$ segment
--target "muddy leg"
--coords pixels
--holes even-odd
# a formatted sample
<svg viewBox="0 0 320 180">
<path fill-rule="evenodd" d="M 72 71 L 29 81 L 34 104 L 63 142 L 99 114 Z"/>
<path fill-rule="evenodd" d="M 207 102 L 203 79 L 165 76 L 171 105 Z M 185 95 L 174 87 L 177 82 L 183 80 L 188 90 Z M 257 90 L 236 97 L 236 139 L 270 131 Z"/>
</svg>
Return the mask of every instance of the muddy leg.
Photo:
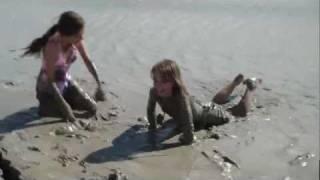
<svg viewBox="0 0 320 180">
<path fill-rule="evenodd" d="M 217 126 L 225 124 L 229 122 L 231 118 L 231 117 L 230 113 L 221 107 L 215 107 L 215 108 L 210 110 L 207 112 L 203 112 L 202 114 L 201 121 L 202 127 L 199 128 L 203 129 L 207 129 L 213 126 Z"/>
<path fill-rule="evenodd" d="M 239 103 L 235 106 L 229 109 L 228 109 L 234 116 L 245 117 L 250 110 L 252 99 L 254 92 L 256 89 L 258 85 L 262 83 L 262 80 L 260 79 L 248 79 L 244 81 L 244 83 L 247 87 L 245 92 L 242 98 Z"/>
<path fill-rule="evenodd" d="M 37 98 L 39 102 L 39 106 L 38 111 L 39 116 L 44 117 L 62 117 L 62 113 L 61 110 L 55 100 L 53 94 L 48 92 L 49 90 L 50 89 L 40 90 L 46 88 L 46 86 L 44 86 L 42 81 L 41 80 L 41 76 L 42 78 L 43 71 L 40 71 L 38 77 L 37 76 L 36 89 L 36 98 Z"/>
<path fill-rule="evenodd" d="M 39 107 L 38 112 L 39 116 L 44 117 L 62 117 L 63 115 L 58 105 L 55 101 L 54 97 L 52 95 L 45 93 L 40 93 L 36 95 L 39 101 Z"/>
<path fill-rule="evenodd" d="M 213 101 L 214 103 L 219 104 L 224 104 L 228 102 L 228 99 L 229 97 L 232 93 L 235 88 L 236 87 L 243 81 L 244 77 L 242 74 L 238 74 L 230 84 L 229 84 L 223 88 L 214 96 Z"/>
<path fill-rule="evenodd" d="M 86 93 L 80 87 L 75 81 L 71 80 L 70 81 L 70 85 L 67 90 L 67 91 L 64 96 L 65 96 L 65 98 L 71 105 L 73 109 L 80 110 L 85 110 L 93 114 L 95 114 L 97 110 L 97 105 L 95 101 Z"/>
</svg>

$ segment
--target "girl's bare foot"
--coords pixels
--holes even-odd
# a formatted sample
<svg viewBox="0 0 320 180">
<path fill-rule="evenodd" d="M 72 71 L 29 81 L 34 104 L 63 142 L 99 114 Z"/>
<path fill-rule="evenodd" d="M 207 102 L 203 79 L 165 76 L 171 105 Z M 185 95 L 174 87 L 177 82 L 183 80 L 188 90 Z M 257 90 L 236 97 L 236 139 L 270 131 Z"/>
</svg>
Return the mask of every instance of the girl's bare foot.
<svg viewBox="0 0 320 180">
<path fill-rule="evenodd" d="M 243 84 L 245 84 L 247 86 L 248 90 L 252 91 L 256 89 L 262 82 L 262 79 L 253 77 L 251 78 L 249 78 L 244 81 L 243 80 Z"/>
<path fill-rule="evenodd" d="M 243 82 L 244 78 L 244 77 L 241 73 L 239 74 L 234 78 L 233 83 L 236 87 L 237 86 Z"/>
</svg>

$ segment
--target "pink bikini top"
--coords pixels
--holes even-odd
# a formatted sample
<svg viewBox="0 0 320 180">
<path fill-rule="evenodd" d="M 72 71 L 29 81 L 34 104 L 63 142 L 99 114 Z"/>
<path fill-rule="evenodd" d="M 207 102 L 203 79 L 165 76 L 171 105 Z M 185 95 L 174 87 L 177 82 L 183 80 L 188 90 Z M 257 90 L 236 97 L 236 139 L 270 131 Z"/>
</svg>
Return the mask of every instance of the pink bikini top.
<svg viewBox="0 0 320 180">
<path fill-rule="evenodd" d="M 64 53 L 61 46 L 60 39 L 59 35 L 57 34 L 53 35 L 48 41 L 46 45 L 46 55 L 49 56 L 54 55 L 55 57 L 57 52 L 58 53 L 58 57 L 55 63 L 55 67 L 58 68 L 63 68 L 66 73 L 69 69 L 71 65 L 76 59 L 76 52 L 77 50 L 73 44 L 65 53 Z M 44 56 L 42 59 L 42 68 L 45 72 L 47 69 L 47 62 Z"/>
<path fill-rule="evenodd" d="M 73 45 L 64 53 L 61 46 L 59 33 L 58 35 L 58 33 L 49 38 L 49 39 L 45 47 L 46 55 L 44 56 L 43 54 L 41 71 L 43 71 L 42 76 L 42 80 L 47 81 L 47 63 L 46 56 L 47 58 L 51 56 L 52 56 L 56 57 L 58 52 L 58 56 L 55 63 L 55 80 L 61 92 L 63 92 L 64 88 L 68 86 L 68 82 L 71 78 L 70 74 L 68 72 L 72 63 L 76 60 L 76 52 L 77 50 L 75 46 Z"/>
</svg>

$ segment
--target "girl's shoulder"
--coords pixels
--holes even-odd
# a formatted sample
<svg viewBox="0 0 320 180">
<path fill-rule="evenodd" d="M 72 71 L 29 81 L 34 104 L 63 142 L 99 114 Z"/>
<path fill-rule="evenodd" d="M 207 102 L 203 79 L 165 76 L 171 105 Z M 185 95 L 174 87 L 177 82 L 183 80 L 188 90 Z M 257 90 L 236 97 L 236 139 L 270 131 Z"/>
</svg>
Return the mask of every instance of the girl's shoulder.
<svg viewBox="0 0 320 180">
<path fill-rule="evenodd" d="M 56 33 L 50 37 L 49 38 L 47 44 L 48 45 L 59 45 L 60 41 L 60 36 Z"/>
</svg>

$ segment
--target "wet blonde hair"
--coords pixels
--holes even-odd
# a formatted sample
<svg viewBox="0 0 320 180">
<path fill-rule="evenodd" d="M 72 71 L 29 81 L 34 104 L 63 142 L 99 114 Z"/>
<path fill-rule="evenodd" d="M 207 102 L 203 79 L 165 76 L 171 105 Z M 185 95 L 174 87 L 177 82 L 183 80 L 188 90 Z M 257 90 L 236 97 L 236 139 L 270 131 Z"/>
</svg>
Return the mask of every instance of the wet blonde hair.
<svg viewBox="0 0 320 180">
<path fill-rule="evenodd" d="M 151 70 L 151 77 L 154 81 L 156 75 L 159 75 L 161 79 L 166 81 L 167 80 L 172 81 L 174 82 L 173 93 L 175 95 L 179 94 L 184 95 L 188 95 L 188 93 L 182 79 L 179 67 L 178 66 L 175 61 L 168 59 L 163 59 L 163 60 L 154 65 Z"/>
</svg>

